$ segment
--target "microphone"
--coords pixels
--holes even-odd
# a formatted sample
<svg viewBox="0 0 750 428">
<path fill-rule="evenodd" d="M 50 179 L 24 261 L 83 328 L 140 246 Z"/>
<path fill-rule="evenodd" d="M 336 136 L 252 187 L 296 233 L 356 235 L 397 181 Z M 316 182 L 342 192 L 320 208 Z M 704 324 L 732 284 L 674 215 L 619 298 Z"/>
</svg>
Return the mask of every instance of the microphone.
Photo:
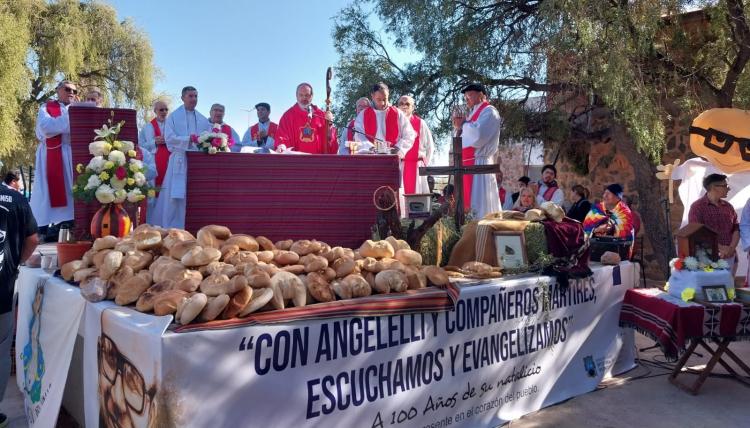
<svg viewBox="0 0 750 428">
<path fill-rule="evenodd" d="M 308 105 L 307 108 L 307 115 L 309 120 L 312 120 L 313 116 L 313 114 L 312 105 Z"/>
</svg>

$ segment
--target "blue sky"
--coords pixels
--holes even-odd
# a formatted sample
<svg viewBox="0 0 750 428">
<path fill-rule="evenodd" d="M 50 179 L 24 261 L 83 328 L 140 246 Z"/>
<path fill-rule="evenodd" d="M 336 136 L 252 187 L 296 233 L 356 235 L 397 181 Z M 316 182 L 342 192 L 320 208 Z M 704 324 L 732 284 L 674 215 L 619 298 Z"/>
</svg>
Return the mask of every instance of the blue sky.
<svg viewBox="0 0 750 428">
<path fill-rule="evenodd" d="M 198 110 L 207 115 L 211 104 L 217 102 L 226 105 L 225 121 L 235 128 L 241 137 L 248 125 L 248 113 L 243 110 L 263 101 L 272 104 L 271 119 L 275 121 L 295 102 L 295 88 L 300 82 L 307 81 L 315 88 L 314 103 L 322 106 L 325 96 L 325 74 L 327 66 L 336 66 L 337 58 L 331 35 L 334 17 L 351 0 L 329 0 L 307 1 L 275 0 L 268 1 L 236 0 L 189 1 L 167 0 L 107 0 L 117 11 L 121 19 L 128 17 L 149 35 L 154 52 L 154 63 L 162 72 L 156 83 L 156 91 L 168 94 L 173 101 L 172 109 L 180 105 L 179 95 L 181 88 L 187 85 L 195 86 L 199 92 Z M 249 118 L 253 124 L 258 120 L 254 111 Z"/>
</svg>

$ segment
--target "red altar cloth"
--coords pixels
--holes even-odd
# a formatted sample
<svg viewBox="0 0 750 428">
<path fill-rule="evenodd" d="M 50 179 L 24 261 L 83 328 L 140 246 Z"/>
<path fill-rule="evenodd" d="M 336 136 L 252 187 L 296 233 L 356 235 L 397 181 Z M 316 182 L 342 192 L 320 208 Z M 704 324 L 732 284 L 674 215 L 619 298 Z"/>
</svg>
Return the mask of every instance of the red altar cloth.
<svg viewBox="0 0 750 428">
<path fill-rule="evenodd" d="M 715 303 L 710 307 L 691 302 L 685 302 L 658 289 L 629 289 L 625 294 L 620 316 L 620 326 L 633 328 L 657 341 L 668 360 L 675 360 L 685 349 L 685 345 L 691 338 L 703 338 L 716 339 L 724 337 L 730 337 L 741 340 L 750 340 L 750 306 L 744 306 L 738 303 Z"/>
<path fill-rule="evenodd" d="M 101 128 L 111 117 L 114 124 L 124 119 L 125 122 L 118 137 L 120 140 L 131 141 L 137 146 L 138 140 L 138 132 L 136 116 L 136 111 L 131 109 L 103 108 L 75 106 L 69 108 L 69 115 L 71 134 L 71 145 L 74 174 L 74 181 L 78 175 L 74 167 L 79 163 L 87 165 L 92 157 L 89 152 L 88 146 L 96 137 L 95 130 Z M 91 219 L 96 212 L 102 205 L 96 201 L 86 203 L 79 200 L 74 200 L 74 216 L 75 224 L 73 232 L 76 239 L 82 239 L 89 235 Z"/>
<path fill-rule="evenodd" d="M 227 153 L 208 155 L 201 152 L 188 152 L 186 229 L 194 233 L 201 227 L 211 223 L 228 226 L 233 232 L 265 236 L 274 241 L 284 239 L 318 239 L 334 246 L 338 245 L 356 248 L 372 234 L 371 229 L 376 221 L 377 211 L 373 204 L 373 194 L 378 187 L 387 186 L 398 190 L 400 180 L 398 158 L 391 155 L 338 156 L 334 155 L 290 155 Z"/>
</svg>

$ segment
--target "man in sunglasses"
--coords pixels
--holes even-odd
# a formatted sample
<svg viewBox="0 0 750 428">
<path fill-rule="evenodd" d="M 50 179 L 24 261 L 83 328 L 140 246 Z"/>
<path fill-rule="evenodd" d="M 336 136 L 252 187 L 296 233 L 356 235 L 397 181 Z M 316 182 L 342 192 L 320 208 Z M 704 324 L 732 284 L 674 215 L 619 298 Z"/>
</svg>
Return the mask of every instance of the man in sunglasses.
<svg viewBox="0 0 750 428">
<path fill-rule="evenodd" d="M 703 186 L 706 191 L 705 195 L 694 202 L 690 207 L 688 217 L 689 223 L 701 223 L 717 233 L 719 257 L 727 261 L 734 276 L 737 267 L 736 263 L 737 259 L 735 250 L 738 244 L 740 237 L 738 219 L 734 207 L 725 199 L 730 189 L 727 183 L 727 175 L 713 173 L 705 177 L 703 181 Z"/>
<path fill-rule="evenodd" d="M 39 233 L 45 237 L 49 225 L 66 222 L 71 224 L 74 217 L 72 192 L 73 176 L 72 155 L 70 141 L 70 129 L 68 111 L 69 104 L 77 100 L 78 90 L 76 85 L 68 80 L 63 80 L 56 86 L 56 99 L 48 101 L 40 107 L 35 130 L 39 143 L 36 154 L 36 171 L 32 187 L 32 196 L 30 204 L 34 215 L 39 226 Z"/>
</svg>

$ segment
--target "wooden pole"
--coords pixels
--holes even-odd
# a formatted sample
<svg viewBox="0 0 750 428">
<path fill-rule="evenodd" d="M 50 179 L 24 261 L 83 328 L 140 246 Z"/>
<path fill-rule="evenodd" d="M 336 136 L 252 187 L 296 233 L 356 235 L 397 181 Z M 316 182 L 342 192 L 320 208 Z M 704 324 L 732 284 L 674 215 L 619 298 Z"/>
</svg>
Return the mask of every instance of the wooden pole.
<svg viewBox="0 0 750 428">
<path fill-rule="evenodd" d="M 464 178 L 463 174 L 459 173 L 454 175 L 454 191 L 456 196 L 455 219 L 457 229 L 459 230 L 465 221 L 464 206 L 464 189 L 463 182 Z M 454 136 L 452 140 L 453 160 L 454 168 L 460 169 L 462 166 L 462 136 Z"/>
</svg>

